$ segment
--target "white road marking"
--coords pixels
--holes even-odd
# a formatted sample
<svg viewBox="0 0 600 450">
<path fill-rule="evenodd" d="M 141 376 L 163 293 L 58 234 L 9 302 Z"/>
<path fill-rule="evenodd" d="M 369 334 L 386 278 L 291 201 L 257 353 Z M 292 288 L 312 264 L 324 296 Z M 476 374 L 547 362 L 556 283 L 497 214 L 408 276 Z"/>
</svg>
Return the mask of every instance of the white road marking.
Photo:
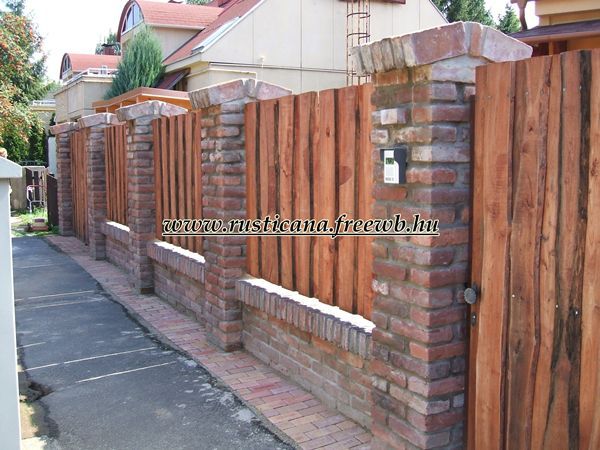
<svg viewBox="0 0 600 450">
<path fill-rule="evenodd" d="M 92 303 L 106 301 L 106 299 L 102 298 L 104 299 L 100 299 L 81 301 L 69 302 L 59 303 L 29 307 L 23 307 L 19 308 L 19 311 L 26 311 L 38 309 L 54 307 L 59 306 L 66 306 L 70 305 L 88 303 Z"/>
<path fill-rule="evenodd" d="M 35 367 L 26 369 L 29 371 L 35 370 L 62 365 L 65 365 L 80 362 L 109 357 L 127 354 L 149 350 L 155 349 L 157 347 L 149 347 L 145 348 L 139 349 L 134 350 L 119 352 L 108 354 L 89 357 L 73 360 L 71 360 L 59 363 L 54 363 Z"/>
<path fill-rule="evenodd" d="M 29 344 L 18 346 L 16 347 L 19 348 L 26 348 L 41 345 L 46 344 L 46 342 L 39 342 L 37 343 Z"/>
<path fill-rule="evenodd" d="M 170 365 L 175 363 L 178 361 L 173 361 L 166 363 L 158 364 L 125 371 L 108 374 L 90 378 L 85 379 L 77 381 L 76 383 L 81 383 L 105 378 L 135 372 L 163 366 Z"/>
<path fill-rule="evenodd" d="M 88 293 L 94 293 L 98 291 L 92 290 L 86 290 L 82 291 L 79 291 L 63 293 L 37 296 L 21 298 L 13 300 L 16 302 L 19 301 L 37 299 L 45 298 L 62 296 L 73 295 Z"/>
<path fill-rule="evenodd" d="M 51 267 L 63 265 L 71 264 L 73 263 L 50 263 L 52 264 L 47 264 L 35 265 L 20 267 L 14 267 L 14 269 L 28 269 L 37 268 L 48 267 L 53 266 Z"/>
</svg>

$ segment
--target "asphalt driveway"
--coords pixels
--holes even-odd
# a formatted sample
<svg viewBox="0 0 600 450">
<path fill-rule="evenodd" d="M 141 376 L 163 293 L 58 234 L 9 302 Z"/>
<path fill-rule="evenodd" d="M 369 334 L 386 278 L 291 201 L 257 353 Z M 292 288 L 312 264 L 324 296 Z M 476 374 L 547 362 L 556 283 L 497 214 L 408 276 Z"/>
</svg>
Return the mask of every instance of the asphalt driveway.
<svg viewBox="0 0 600 450">
<path fill-rule="evenodd" d="M 50 246 L 45 240 L 37 238 L 13 238 L 13 249 L 17 335 L 20 359 L 29 379 L 43 387 L 47 394 L 38 400 L 45 411 L 45 421 L 55 448 L 74 449 L 279 449 L 290 448 L 266 428 L 233 394 L 193 361 L 161 342 L 126 313 L 74 260 Z"/>
</svg>

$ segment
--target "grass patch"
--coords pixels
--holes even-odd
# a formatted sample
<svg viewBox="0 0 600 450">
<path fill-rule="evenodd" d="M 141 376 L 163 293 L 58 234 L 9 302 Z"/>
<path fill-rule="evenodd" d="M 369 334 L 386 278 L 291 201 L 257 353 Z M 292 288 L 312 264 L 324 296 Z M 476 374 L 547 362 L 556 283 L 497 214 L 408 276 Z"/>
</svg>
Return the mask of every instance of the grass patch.
<svg viewBox="0 0 600 450">
<path fill-rule="evenodd" d="M 25 210 L 13 211 L 11 214 L 11 229 L 13 237 L 38 236 L 44 236 L 58 233 L 58 226 L 51 226 L 48 231 L 29 231 L 28 229 L 29 225 L 33 223 L 35 219 L 43 218 L 46 223 L 47 221 L 47 210 L 44 208 L 34 208 L 32 212 Z"/>
</svg>

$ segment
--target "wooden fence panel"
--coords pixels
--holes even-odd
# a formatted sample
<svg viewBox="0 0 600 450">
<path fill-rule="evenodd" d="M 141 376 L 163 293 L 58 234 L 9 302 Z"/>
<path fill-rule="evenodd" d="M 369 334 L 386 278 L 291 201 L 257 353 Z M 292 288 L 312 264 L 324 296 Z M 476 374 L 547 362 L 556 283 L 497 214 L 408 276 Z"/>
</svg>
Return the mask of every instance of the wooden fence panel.
<svg viewBox="0 0 600 450">
<path fill-rule="evenodd" d="M 478 69 L 475 125 L 472 278 L 480 292 L 477 304 L 471 307 L 468 407 L 468 448 L 528 448 L 535 449 L 558 448 L 591 449 L 600 447 L 599 370 L 600 348 L 598 291 L 600 287 L 599 271 L 600 165 L 600 52 L 582 51 L 512 63 L 496 64 Z"/>
<path fill-rule="evenodd" d="M 154 143 L 156 203 L 156 237 L 188 250 L 198 253 L 202 252 L 203 240 L 201 236 L 162 237 L 162 219 L 202 219 L 202 189 L 201 182 L 202 178 L 201 155 L 201 112 L 192 112 L 187 114 L 157 119 L 153 121 Z"/>
<path fill-rule="evenodd" d="M 124 225 L 128 225 L 127 218 L 128 203 L 127 196 L 127 158 L 126 125 L 114 125 L 105 129 L 105 155 L 106 185 L 107 207 L 107 219 Z"/>
<path fill-rule="evenodd" d="M 72 186 L 73 210 L 73 228 L 75 236 L 87 245 L 88 243 L 88 226 L 87 203 L 87 154 L 85 145 L 86 133 L 89 131 L 85 129 L 74 132 L 71 136 L 70 147 Z"/>
<path fill-rule="evenodd" d="M 278 99 L 249 104 L 246 108 L 247 182 L 247 215 L 251 219 L 277 215 L 282 219 L 327 219 L 332 223 L 338 215 L 345 213 L 350 218 L 369 218 L 372 202 L 372 155 L 369 136 L 371 127 L 371 84 L 317 93 L 312 92 Z M 327 236 L 294 236 L 266 237 L 250 236 L 247 242 L 247 267 L 250 274 L 339 307 L 347 311 L 370 317 L 372 297 L 371 289 L 372 269 L 371 238 L 347 236 L 334 240 Z"/>
</svg>

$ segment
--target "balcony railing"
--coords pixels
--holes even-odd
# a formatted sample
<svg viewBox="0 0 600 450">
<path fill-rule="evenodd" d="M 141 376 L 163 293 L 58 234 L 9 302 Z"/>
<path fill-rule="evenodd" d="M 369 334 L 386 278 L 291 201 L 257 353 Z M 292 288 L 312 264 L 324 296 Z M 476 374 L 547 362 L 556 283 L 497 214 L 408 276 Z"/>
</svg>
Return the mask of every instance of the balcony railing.
<svg viewBox="0 0 600 450">
<path fill-rule="evenodd" d="M 118 70 L 116 69 L 110 69 L 105 67 L 103 68 L 89 68 L 79 73 L 73 77 L 67 80 L 65 80 L 64 84 L 69 84 L 74 82 L 86 76 L 90 76 L 102 78 L 112 78 Z"/>
</svg>

